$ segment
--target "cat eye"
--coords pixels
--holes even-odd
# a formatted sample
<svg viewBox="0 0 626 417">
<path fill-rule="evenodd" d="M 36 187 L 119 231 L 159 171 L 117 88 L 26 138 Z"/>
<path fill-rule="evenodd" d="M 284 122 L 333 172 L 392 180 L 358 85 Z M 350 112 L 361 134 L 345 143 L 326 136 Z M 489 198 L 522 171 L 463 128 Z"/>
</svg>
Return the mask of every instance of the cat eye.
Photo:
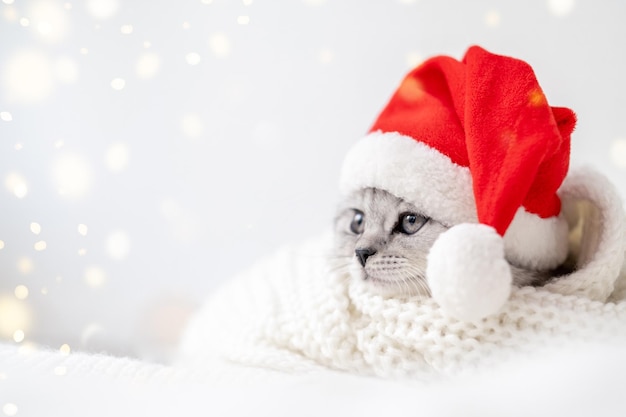
<svg viewBox="0 0 626 417">
<path fill-rule="evenodd" d="M 355 209 L 354 211 L 354 215 L 350 224 L 350 231 L 356 234 L 360 234 L 363 233 L 364 227 L 364 214 L 360 211 Z"/>
<path fill-rule="evenodd" d="M 399 216 L 399 220 L 396 228 L 398 232 L 406 234 L 411 235 L 419 231 L 429 219 L 421 215 L 414 213 L 404 213 Z"/>
</svg>

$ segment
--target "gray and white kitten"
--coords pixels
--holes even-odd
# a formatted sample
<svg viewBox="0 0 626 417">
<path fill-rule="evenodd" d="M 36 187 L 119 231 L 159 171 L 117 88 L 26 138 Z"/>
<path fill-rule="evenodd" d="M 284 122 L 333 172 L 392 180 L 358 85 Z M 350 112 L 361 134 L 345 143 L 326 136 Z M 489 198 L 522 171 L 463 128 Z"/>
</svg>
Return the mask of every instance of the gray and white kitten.
<svg viewBox="0 0 626 417">
<path fill-rule="evenodd" d="M 338 267 L 348 269 L 352 278 L 366 281 L 378 293 L 385 296 L 412 295 L 431 295 L 425 276 L 428 252 L 439 235 L 449 228 L 445 225 L 420 213 L 415 206 L 384 190 L 373 188 L 365 188 L 351 194 L 343 201 L 335 220 L 335 235 Z M 511 265 L 513 283 L 518 286 L 531 285 L 543 285 L 552 275 L 551 271 L 532 271 Z"/>
</svg>

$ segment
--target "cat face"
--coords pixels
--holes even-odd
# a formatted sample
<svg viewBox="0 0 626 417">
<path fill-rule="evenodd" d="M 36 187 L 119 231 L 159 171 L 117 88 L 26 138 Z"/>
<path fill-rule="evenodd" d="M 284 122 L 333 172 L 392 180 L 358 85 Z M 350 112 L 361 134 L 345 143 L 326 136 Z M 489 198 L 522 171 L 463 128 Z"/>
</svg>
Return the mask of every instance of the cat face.
<svg viewBox="0 0 626 417">
<path fill-rule="evenodd" d="M 352 194 L 344 201 L 335 221 L 335 231 L 337 251 L 341 265 L 348 269 L 353 279 L 364 280 L 375 291 L 385 296 L 426 294 L 430 293 L 425 277 L 427 255 L 436 238 L 448 228 L 444 225 L 419 213 L 413 205 L 383 190 L 372 188 L 365 188 Z"/>
</svg>

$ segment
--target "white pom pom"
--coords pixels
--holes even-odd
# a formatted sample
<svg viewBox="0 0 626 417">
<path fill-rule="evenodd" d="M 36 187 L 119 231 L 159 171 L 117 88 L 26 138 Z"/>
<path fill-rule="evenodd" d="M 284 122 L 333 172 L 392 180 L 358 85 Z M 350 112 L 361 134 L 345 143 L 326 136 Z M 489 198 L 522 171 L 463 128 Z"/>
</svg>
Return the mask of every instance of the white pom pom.
<svg viewBox="0 0 626 417">
<path fill-rule="evenodd" d="M 499 311 L 509 298 L 512 284 L 511 269 L 504 256 L 504 243 L 502 238 L 492 227 L 481 224 L 461 224 L 451 228 L 439 236 L 429 252 L 426 275 L 433 297 L 439 304 L 446 314 L 460 320 L 475 321 Z"/>
</svg>

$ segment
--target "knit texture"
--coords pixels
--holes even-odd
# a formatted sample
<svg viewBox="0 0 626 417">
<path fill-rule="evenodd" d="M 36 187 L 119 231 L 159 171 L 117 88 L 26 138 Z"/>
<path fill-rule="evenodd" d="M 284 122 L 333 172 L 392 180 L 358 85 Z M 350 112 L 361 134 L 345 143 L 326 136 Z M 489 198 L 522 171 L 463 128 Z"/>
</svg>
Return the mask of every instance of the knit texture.
<svg viewBox="0 0 626 417">
<path fill-rule="evenodd" d="M 328 236 L 299 247 L 286 248 L 232 282 L 212 297 L 190 326 L 183 348 L 183 357 L 197 366 L 208 368 L 215 358 L 256 367 L 277 369 L 287 372 L 305 372 L 320 366 L 357 373 L 384 376 L 424 376 L 434 372 L 453 373 L 503 360 L 512 353 L 574 340 L 626 339 L 626 302 L 603 303 L 576 296 L 566 296 L 528 287 L 513 292 L 510 300 L 499 314 L 490 316 L 476 323 L 460 322 L 443 316 L 437 304 L 430 298 L 385 299 L 369 293 L 363 286 L 343 275 L 330 272 L 323 259 L 331 243 Z"/>
</svg>

